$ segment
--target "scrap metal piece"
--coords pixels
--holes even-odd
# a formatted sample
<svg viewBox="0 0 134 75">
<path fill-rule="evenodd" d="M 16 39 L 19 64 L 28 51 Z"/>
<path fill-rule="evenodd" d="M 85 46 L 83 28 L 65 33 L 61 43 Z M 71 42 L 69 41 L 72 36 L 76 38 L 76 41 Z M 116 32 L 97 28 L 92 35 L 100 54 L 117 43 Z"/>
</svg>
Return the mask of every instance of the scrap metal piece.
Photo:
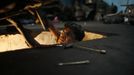
<svg viewBox="0 0 134 75">
<path fill-rule="evenodd" d="M 96 49 L 87 47 L 76 45 L 75 46 L 75 47 L 80 48 L 91 51 L 98 52 L 102 54 L 106 54 L 106 50 Z"/>
<path fill-rule="evenodd" d="M 68 62 L 58 63 L 59 66 L 68 65 L 72 65 L 85 64 L 89 64 L 91 62 L 88 60 L 83 60 L 85 61 L 80 61 Z"/>
</svg>

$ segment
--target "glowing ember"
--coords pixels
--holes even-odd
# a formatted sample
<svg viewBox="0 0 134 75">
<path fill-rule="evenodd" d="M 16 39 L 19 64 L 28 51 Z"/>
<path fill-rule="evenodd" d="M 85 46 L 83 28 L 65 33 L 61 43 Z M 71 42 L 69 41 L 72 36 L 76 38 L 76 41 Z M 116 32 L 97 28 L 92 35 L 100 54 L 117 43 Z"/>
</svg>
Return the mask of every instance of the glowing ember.
<svg viewBox="0 0 134 75">
<path fill-rule="evenodd" d="M 22 35 L 18 34 L 9 34 L 7 35 L 0 35 L 0 52 L 10 51 L 13 50 L 17 50 L 21 49 L 28 48 L 27 44 L 26 44 L 24 39 Z M 49 32 L 44 32 L 40 33 L 36 38 L 35 36 L 35 40 L 36 40 L 41 44 L 55 44 L 56 43 L 55 39 L 57 39 Z M 104 36 L 102 35 L 89 32 L 85 32 L 85 38 L 84 36 L 83 41 L 89 40 L 98 39 L 104 38 Z"/>
</svg>

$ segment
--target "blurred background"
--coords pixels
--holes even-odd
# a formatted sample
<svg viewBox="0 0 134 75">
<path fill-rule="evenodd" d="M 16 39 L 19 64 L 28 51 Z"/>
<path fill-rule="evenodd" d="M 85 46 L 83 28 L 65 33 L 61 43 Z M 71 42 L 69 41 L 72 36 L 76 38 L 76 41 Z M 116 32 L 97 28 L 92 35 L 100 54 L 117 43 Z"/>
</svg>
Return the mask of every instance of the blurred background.
<svg viewBox="0 0 134 75">
<path fill-rule="evenodd" d="M 57 17 L 59 20 L 66 21 L 102 21 L 104 23 L 121 23 L 126 22 L 132 24 L 133 24 L 134 8 L 134 1 L 132 0 L 56 0 L 55 2 L 49 5 L 45 6 L 43 6 L 40 10 L 42 14 L 43 15 L 47 17 L 52 20 L 56 19 Z"/>
<path fill-rule="evenodd" d="M 48 19 L 52 20 L 69 21 L 100 21 L 104 23 L 126 23 L 133 24 L 134 20 L 134 1 L 132 0 L 42 0 L 43 4 L 47 3 L 49 4 L 43 5 L 38 9 L 41 15 L 42 16 L 47 18 Z M 34 17 L 32 15 L 28 14 L 22 14 L 24 15 L 19 15 L 19 17 L 18 17 L 22 23 L 26 24 L 30 23 L 34 23 Z M 21 7 L 20 5 L 16 7 Z M 4 23 L 4 21 L 1 22 Z"/>
</svg>

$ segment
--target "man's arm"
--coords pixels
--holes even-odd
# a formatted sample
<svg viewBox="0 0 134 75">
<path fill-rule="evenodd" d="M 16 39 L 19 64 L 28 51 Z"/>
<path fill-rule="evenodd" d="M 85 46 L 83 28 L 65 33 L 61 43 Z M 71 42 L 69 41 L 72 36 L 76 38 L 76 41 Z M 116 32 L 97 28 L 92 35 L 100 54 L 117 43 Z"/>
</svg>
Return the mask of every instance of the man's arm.
<svg viewBox="0 0 134 75">
<path fill-rule="evenodd" d="M 57 37 L 57 40 L 59 38 L 60 34 L 60 33 L 53 25 L 53 24 L 46 19 L 45 19 L 42 21 L 46 23 L 44 23 L 46 29 L 48 29 L 53 35 Z"/>
<path fill-rule="evenodd" d="M 40 22 L 43 28 L 44 29 L 48 29 L 52 34 L 58 38 L 59 38 L 60 33 L 59 32 L 53 25 L 52 23 L 48 21 L 44 16 L 43 19 L 41 15 L 40 17 L 40 13 L 39 15 L 38 11 L 34 10 L 33 11 L 29 9 L 28 11 L 37 18 Z"/>
</svg>

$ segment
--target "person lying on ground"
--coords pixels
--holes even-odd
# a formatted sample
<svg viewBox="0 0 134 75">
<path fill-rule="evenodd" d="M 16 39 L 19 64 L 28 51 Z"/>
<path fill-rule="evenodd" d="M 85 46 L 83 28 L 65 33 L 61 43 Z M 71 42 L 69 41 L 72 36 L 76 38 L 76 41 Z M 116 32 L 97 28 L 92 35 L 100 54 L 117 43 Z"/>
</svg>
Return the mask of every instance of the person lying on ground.
<svg viewBox="0 0 134 75">
<path fill-rule="evenodd" d="M 79 25 L 75 23 L 70 23 L 72 22 L 68 23 L 70 22 L 64 24 L 64 26 L 63 30 L 59 31 L 61 30 L 55 29 L 57 28 L 53 26 L 52 23 L 48 22 L 50 23 L 46 22 L 48 23 L 44 26 L 56 37 L 56 40 L 57 44 L 65 45 L 79 41 L 80 41 L 84 38 L 85 34 L 84 35 L 84 30 L 81 25 Z"/>
</svg>

